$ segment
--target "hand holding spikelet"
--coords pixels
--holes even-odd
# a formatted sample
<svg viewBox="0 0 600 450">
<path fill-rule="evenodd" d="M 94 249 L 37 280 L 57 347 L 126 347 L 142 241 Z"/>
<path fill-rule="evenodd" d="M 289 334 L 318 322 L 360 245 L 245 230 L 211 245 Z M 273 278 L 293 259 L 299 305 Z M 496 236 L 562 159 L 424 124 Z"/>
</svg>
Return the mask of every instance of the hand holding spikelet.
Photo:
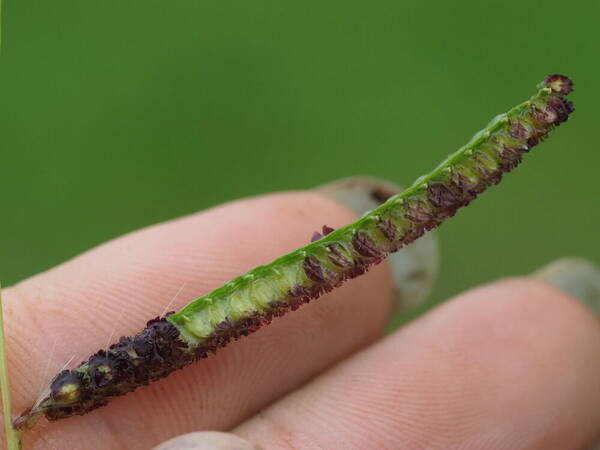
<svg viewBox="0 0 600 450">
<path fill-rule="evenodd" d="M 544 139 L 553 128 L 565 121 L 573 110 L 572 104 L 564 97 L 572 90 L 572 82 L 564 76 L 554 75 L 546 79 L 532 98 L 493 120 L 486 128 L 429 174 L 420 178 L 407 190 L 391 197 L 383 204 L 356 222 L 336 230 L 324 229 L 314 242 L 266 265 L 258 267 L 194 301 L 180 311 L 148 322 L 146 328 L 133 337 L 124 337 L 107 349 L 98 351 L 74 369 L 63 371 L 54 377 L 44 396 L 14 422 L 17 428 L 24 429 L 30 426 L 42 415 L 54 420 L 85 413 L 108 403 L 111 399 L 161 378 L 199 359 L 203 359 L 231 341 L 254 332 L 272 320 L 337 287 L 347 280 L 362 274 L 371 266 L 380 262 L 390 253 L 402 248 L 453 215 L 461 207 L 467 205 L 488 187 L 499 182 L 503 175 L 517 166 L 525 153 Z"/>
</svg>

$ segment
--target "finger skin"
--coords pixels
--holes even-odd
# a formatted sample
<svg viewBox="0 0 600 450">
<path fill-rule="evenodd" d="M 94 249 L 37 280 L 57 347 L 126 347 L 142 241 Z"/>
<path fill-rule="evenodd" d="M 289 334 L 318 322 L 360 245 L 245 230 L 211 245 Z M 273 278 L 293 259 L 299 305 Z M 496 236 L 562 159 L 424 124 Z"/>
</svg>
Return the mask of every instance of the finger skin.
<svg viewBox="0 0 600 450">
<path fill-rule="evenodd" d="M 162 313 L 180 288 L 180 293 L 169 308 L 174 310 L 257 265 L 266 263 L 308 242 L 312 233 L 324 224 L 337 227 L 355 220 L 354 213 L 330 199 L 319 194 L 296 192 L 244 200 L 131 234 L 95 249 L 61 266 L 24 282 L 5 292 L 7 333 L 15 410 L 20 411 L 32 403 L 45 382 L 74 354 L 76 363 L 120 336 L 133 334 L 143 328 L 146 321 Z M 178 434 L 204 429 L 221 430 L 231 427 L 340 359 L 371 342 L 383 333 L 391 308 L 391 282 L 388 267 L 382 264 L 366 276 L 350 282 L 341 288 L 220 351 L 218 355 L 199 362 L 159 382 L 112 401 L 110 405 L 84 416 L 39 425 L 24 437 L 29 448 L 110 448 L 146 449 Z M 44 375 L 44 366 L 49 362 L 50 370 Z"/>
<path fill-rule="evenodd" d="M 573 298 L 555 288 L 538 281 L 522 279 L 502 282 L 468 292 L 429 313 L 419 320 L 342 363 L 233 430 L 238 435 L 258 445 L 271 449 L 367 449 L 553 449 L 562 450 L 577 449 L 590 442 L 600 429 L 600 327 L 597 319 Z"/>
<path fill-rule="evenodd" d="M 231 433 L 204 431 L 185 434 L 169 440 L 154 448 L 153 450 L 260 450 L 259 448 Z"/>
</svg>

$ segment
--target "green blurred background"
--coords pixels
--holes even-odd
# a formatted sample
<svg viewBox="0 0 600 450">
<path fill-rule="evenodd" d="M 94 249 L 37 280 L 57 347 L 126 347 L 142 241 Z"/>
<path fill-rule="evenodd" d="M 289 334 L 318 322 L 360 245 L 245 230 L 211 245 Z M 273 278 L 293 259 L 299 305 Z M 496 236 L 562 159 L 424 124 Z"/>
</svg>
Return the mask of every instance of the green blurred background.
<svg viewBox="0 0 600 450">
<path fill-rule="evenodd" d="M 536 83 L 549 73 L 565 73 L 576 81 L 576 114 L 499 187 L 492 190 L 441 228 L 442 264 L 440 278 L 432 297 L 437 301 L 482 282 L 510 274 L 524 274 L 562 255 L 580 255 L 600 262 L 597 228 L 600 221 L 598 171 L 600 150 L 597 145 L 600 65 L 598 57 L 600 2 L 528 1 L 517 0 L 488 2 L 358 1 L 126 1 L 5 1 L 3 54 L 0 58 L 0 111 L 2 216 L 0 222 L 0 276 L 6 285 L 52 266 L 99 243 L 136 228 L 192 212 L 233 199 L 278 190 L 301 189 L 349 175 L 375 175 L 408 184 L 462 144 L 494 116 L 533 94 Z"/>
</svg>

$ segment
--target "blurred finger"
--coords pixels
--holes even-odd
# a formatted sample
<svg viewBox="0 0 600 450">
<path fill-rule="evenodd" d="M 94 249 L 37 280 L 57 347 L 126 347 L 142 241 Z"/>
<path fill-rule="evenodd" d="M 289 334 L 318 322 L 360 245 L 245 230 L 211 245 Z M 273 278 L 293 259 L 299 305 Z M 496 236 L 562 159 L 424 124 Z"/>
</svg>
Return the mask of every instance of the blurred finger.
<svg viewBox="0 0 600 450">
<path fill-rule="evenodd" d="M 288 448 L 291 441 L 297 449 L 327 448 L 480 449 L 576 449 L 589 442 L 600 430 L 600 327 L 597 319 L 571 296 L 542 282 L 525 279 L 507 281 L 468 292 L 434 310 L 420 319 L 339 365 L 300 390 L 286 397 L 233 431 L 257 445 L 273 449 Z"/>
<path fill-rule="evenodd" d="M 549 264 L 532 274 L 536 278 L 543 280 L 569 293 L 581 301 L 599 316 L 600 314 L 600 268 L 592 262 L 581 258 L 562 258 Z"/>
<path fill-rule="evenodd" d="M 260 450 L 249 442 L 231 433 L 209 431 L 189 433 L 169 440 L 154 448 L 154 450 Z"/>
</svg>

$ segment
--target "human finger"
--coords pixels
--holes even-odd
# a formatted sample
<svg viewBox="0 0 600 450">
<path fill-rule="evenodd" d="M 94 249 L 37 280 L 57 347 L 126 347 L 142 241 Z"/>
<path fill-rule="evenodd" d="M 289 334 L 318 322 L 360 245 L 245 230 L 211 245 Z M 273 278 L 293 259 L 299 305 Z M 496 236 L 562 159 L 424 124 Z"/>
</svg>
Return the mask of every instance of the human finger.
<svg viewBox="0 0 600 450">
<path fill-rule="evenodd" d="M 461 295 L 364 351 L 355 355 L 247 421 L 232 431 L 256 445 L 271 449 L 293 448 L 298 449 L 326 448 L 479 449 L 575 449 L 589 443 L 600 430 L 600 327 L 597 318 L 570 295 L 544 283 L 528 279 L 515 279 L 479 288 Z"/>
</svg>

